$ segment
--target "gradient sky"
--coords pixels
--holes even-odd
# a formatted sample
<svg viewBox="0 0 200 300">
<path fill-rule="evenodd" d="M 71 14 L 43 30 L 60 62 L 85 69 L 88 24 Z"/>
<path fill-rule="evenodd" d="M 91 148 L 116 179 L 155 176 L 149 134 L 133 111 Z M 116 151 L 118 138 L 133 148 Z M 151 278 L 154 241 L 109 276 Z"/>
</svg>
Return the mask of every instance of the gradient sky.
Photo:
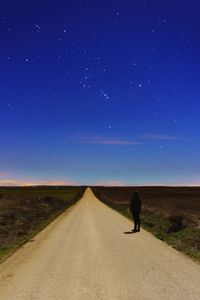
<svg viewBox="0 0 200 300">
<path fill-rule="evenodd" d="M 37 1 L 7 1 L 0 3 L 0 134 L 0 185 L 38 183 L 59 184 L 123 184 L 127 185 L 142 184 L 200 184 L 200 120 L 200 2 L 192 0 L 188 1 L 132 0 L 93 0 Z"/>
</svg>

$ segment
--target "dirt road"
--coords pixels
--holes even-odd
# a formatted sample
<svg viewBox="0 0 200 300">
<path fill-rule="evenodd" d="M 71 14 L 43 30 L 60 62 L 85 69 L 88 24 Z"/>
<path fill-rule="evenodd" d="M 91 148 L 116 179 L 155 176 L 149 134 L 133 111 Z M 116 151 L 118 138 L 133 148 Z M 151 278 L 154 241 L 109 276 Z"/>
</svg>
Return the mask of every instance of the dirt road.
<svg viewBox="0 0 200 300">
<path fill-rule="evenodd" d="M 200 299 L 200 266 L 168 246 L 143 230 L 139 233 L 129 234 L 124 233 L 132 228 L 131 222 L 103 204 L 95 198 L 90 189 L 87 189 L 86 193 L 76 206 L 60 217 L 17 252 L 9 259 L 0 266 L 0 300 L 44 300 L 48 299 L 57 300 L 73 300 L 114 299 L 157 300 L 167 299 L 171 300 Z"/>
</svg>

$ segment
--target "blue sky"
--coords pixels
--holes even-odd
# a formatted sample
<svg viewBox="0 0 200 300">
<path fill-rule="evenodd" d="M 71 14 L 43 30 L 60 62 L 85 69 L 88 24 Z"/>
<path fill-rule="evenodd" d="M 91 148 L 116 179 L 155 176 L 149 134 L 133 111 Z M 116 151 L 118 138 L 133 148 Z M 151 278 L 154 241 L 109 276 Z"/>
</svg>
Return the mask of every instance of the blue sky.
<svg viewBox="0 0 200 300">
<path fill-rule="evenodd" d="M 0 185 L 35 184 L 109 184 L 113 185 L 158 184 L 200 184 L 200 164 L 199 160 L 200 144 L 199 134 L 200 128 L 199 116 L 200 112 L 200 49 L 199 30 L 200 26 L 199 1 L 157 1 L 153 0 L 97 1 L 86 0 L 62 1 L 20 1 L 8 1 L 0 4 L 0 32 L 1 48 L 0 79 L 1 83 L 0 94 L 1 107 L 0 114 Z"/>
</svg>

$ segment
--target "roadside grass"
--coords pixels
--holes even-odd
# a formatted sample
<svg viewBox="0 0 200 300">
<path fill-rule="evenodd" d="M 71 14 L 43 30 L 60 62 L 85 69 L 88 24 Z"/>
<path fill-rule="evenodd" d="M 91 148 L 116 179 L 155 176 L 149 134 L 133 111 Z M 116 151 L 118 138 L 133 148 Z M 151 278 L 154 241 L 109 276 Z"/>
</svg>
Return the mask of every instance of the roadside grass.
<svg viewBox="0 0 200 300">
<path fill-rule="evenodd" d="M 200 263 L 200 230 L 188 224 L 187 223 L 183 224 L 182 228 L 174 232 L 169 232 L 169 228 L 173 227 L 173 223 L 168 219 L 164 219 L 160 216 L 151 215 L 146 212 L 142 214 L 142 224 L 144 228 L 152 233 L 159 239 L 166 242 L 177 250 L 182 252 L 186 254 Z"/>
<path fill-rule="evenodd" d="M 81 197 L 85 191 L 85 187 L 43 187 L 40 186 L 36 187 L 20 187 L 12 188 L 0 187 L 0 262 L 4 260 L 9 256 L 17 249 L 25 243 L 32 240 L 34 236 L 49 224 L 68 208 L 76 203 Z"/>
<path fill-rule="evenodd" d="M 152 209 L 148 204 L 148 207 L 143 207 L 141 215 L 141 223 L 143 228 L 151 233 L 160 240 L 164 241 L 179 251 L 184 253 L 193 259 L 200 264 L 200 228 L 183 217 L 180 228 L 176 228 L 176 220 L 182 218 L 182 215 L 172 215 L 164 214 L 163 210 L 159 210 Z M 108 195 L 98 187 L 99 188 L 92 188 L 94 193 L 98 199 L 110 207 L 116 210 L 123 215 L 131 220 L 132 220 L 132 216 L 129 212 L 129 202 L 126 198 L 124 201 L 116 201 L 117 198 L 116 195 L 112 198 L 112 192 L 109 191 L 109 195 Z"/>
</svg>

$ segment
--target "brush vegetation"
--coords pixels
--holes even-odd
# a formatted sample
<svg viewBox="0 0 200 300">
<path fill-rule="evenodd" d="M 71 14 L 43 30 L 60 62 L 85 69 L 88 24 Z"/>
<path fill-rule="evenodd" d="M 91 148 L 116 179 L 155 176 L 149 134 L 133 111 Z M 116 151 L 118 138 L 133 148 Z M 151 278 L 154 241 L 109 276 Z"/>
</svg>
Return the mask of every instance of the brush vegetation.
<svg viewBox="0 0 200 300">
<path fill-rule="evenodd" d="M 85 190 L 85 187 L 57 187 L 38 186 L 34 187 L 0 187 L 0 262 L 16 250 L 20 246 L 31 239 L 41 230 L 51 222 L 59 215 L 72 205 L 76 203 L 78 199 L 82 196 Z"/>
<path fill-rule="evenodd" d="M 142 206 L 141 221 L 143 228 L 151 232 L 158 238 L 166 242 L 178 250 L 183 252 L 200 263 L 200 187 L 136 187 L 138 188 L 130 187 L 93 187 L 92 189 L 94 193 L 100 200 L 114 209 L 118 210 L 123 215 L 131 219 L 132 218 L 129 212 L 129 205 L 134 189 L 137 189 L 142 199 L 143 204 Z"/>
</svg>

